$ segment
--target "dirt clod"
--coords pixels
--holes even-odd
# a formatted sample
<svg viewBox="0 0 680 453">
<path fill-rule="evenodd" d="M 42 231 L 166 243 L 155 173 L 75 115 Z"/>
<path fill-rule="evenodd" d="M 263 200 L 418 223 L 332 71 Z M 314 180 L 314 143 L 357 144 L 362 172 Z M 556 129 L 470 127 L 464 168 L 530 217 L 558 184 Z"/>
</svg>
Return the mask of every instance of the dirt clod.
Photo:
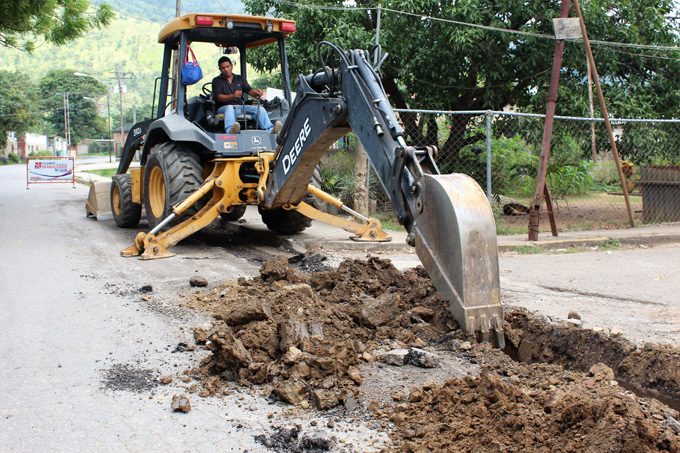
<svg viewBox="0 0 680 453">
<path fill-rule="evenodd" d="M 192 276 L 189 282 L 191 287 L 205 287 L 209 285 L 208 280 L 203 277 L 197 276 Z"/>
<path fill-rule="evenodd" d="M 171 408 L 176 412 L 180 412 L 187 413 L 191 410 L 191 406 L 189 398 L 183 394 L 181 395 L 173 395 L 171 404 Z"/>
</svg>

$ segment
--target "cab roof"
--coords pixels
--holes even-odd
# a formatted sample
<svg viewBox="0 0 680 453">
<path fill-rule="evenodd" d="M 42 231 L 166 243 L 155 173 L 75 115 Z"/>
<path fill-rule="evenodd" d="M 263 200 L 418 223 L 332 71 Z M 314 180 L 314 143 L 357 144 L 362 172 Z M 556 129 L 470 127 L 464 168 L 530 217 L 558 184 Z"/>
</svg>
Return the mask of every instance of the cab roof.
<svg viewBox="0 0 680 453">
<path fill-rule="evenodd" d="M 295 21 L 286 19 L 267 17 L 232 14 L 208 13 L 194 13 L 181 16 L 170 21 L 161 29 L 158 39 L 158 43 L 170 43 L 179 42 L 180 33 L 186 31 L 188 42 L 203 42 L 214 43 L 223 47 L 239 47 L 244 46 L 248 48 L 256 47 L 276 42 L 279 37 L 286 38 L 295 32 Z M 233 28 L 228 28 L 229 23 L 233 24 Z"/>
</svg>

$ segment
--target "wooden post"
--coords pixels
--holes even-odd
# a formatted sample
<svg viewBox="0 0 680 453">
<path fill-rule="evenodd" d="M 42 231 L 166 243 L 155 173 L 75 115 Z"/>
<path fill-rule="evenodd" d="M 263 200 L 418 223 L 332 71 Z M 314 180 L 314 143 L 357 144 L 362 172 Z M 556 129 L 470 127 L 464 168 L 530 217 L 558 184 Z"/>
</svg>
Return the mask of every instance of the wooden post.
<svg viewBox="0 0 680 453">
<path fill-rule="evenodd" d="M 550 151 L 552 134 L 558 90 L 560 73 L 564 48 L 564 40 L 557 40 L 556 43 L 548 96 L 543 138 L 541 148 L 535 193 L 529 218 L 529 226 L 528 239 L 535 242 L 538 238 L 540 218 L 540 210 L 545 194 L 549 194 L 547 187 L 547 168 Z M 562 0 L 560 14 L 560 18 L 567 18 L 569 13 L 570 0 Z M 553 236 L 557 236 L 556 227 L 553 231 Z"/>
<path fill-rule="evenodd" d="M 612 153 L 616 164 L 618 174 L 628 213 L 631 226 L 635 228 L 635 221 L 631 206 L 625 178 L 622 170 L 621 163 L 608 114 L 594 59 L 582 13 L 578 0 L 573 0 L 575 9 L 579 19 L 584 43 L 593 75 L 602 112 L 608 134 L 610 144 L 612 149 Z"/>
</svg>

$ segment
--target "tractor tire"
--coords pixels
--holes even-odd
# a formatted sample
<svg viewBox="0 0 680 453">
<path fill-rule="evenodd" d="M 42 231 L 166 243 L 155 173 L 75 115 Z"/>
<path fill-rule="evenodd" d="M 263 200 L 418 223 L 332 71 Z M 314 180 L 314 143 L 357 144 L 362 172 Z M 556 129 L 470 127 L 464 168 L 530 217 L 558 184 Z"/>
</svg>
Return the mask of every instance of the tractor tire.
<svg viewBox="0 0 680 453">
<path fill-rule="evenodd" d="M 263 221 L 268 228 L 275 233 L 288 235 L 300 233 L 311 226 L 312 220 L 296 211 L 292 210 L 286 210 L 282 208 L 278 208 L 267 210 L 258 207 Z M 304 197 L 303 201 L 316 209 L 322 210 L 320 200 L 314 196 L 308 193 Z M 313 173 L 310 183 L 319 189 L 321 185 L 320 167 L 317 165 Z"/>
<path fill-rule="evenodd" d="M 229 221 L 235 221 L 240 219 L 245 214 L 247 206 L 245 205 L 238 205 L 234 206 L 231 212 L 220 213 L 220 217 L 224 220 Z"/>
<path fill-rule="evenodd" d="M 266 226 L 272 231 L 279 234 L 287 235 L 300 233 L 312 225 L 312 220 L 296 211 L 292 210 L 286 210 L 282 208 L 278 208 L 266 210 L 259 207 L 259 211 Z"/>
<path fill-rule="evenodd" d="M 195 192 L 204 183 L 203 169 L 198 156 L 179 143 L 167 142 L 155 146 L 152 150 L 146 164 L 144 178 L 144 205 L 149 226 L 153 229 L 172 213 L 172 208 Z M 175 225 L 197 213 L 206 203 L 207 195 L 167 225 L 170 226 Z"/>
<path fill-rule="evenodd" d="M 113 216 L 118 227 L 125 228 L 129 228 L 137 226 L 141 218 L 142 204 L 132 202 L 132 189 L 131 176 L 128 174 L 121 174 L 112 176 L 112 181 L 110 193 L 110 203 Z"/>
</svg>

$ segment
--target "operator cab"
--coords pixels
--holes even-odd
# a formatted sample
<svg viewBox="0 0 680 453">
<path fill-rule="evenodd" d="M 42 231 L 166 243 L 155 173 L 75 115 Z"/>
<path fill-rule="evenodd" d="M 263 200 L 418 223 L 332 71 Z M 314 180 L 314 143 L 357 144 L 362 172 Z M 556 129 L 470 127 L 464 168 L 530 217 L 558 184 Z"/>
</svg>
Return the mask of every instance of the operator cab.
<svg viewBox="0 0 680 453">
<path fill-rule="evenodd" d="M 217 106 L 212 94 L 212 79 L 219 74 L 217 62 L 222 53 L 228 55 L 236 68 L 234 72 L 243 76 L 253 85 L 247 74 L 248 50 L 267 45 L 278 44 L 280 79 L 280 91 L 276 96 L 268 92 L 266 102 L 250 99 L 244 93 L 244 103 L 258 105 L 266 110 L 272 122 L 284 121 L 291 103 L 291 93 L 285 45 L 285 41 L 295 30 L 295 22 L 283 19 L 253 16 L 218 14 L 189 14 L 173 20 L 163 27 L 159 35 L 159 42 L 165 45 L 162 73 L 157 81 L 154 98 L 154 109 L 157 119 L 173 113 L 182 116 L 219 141 L 219 136 L 225 134 L 222 114 L 217 116 Z M 187 45 L 191 46 L 203 71 L 203 79 L 195 85 L 185 85 L 182 81 L 181 71 L 172 71 L 174 61 L 184 62 L 187 54 Z M 241 124 L 241 131 L 256 130 L 256 121 L 249 115 L 239 115 L 237 119 Z M 217 152 L 225 148 L 217 144 Z"/>
</svg>

